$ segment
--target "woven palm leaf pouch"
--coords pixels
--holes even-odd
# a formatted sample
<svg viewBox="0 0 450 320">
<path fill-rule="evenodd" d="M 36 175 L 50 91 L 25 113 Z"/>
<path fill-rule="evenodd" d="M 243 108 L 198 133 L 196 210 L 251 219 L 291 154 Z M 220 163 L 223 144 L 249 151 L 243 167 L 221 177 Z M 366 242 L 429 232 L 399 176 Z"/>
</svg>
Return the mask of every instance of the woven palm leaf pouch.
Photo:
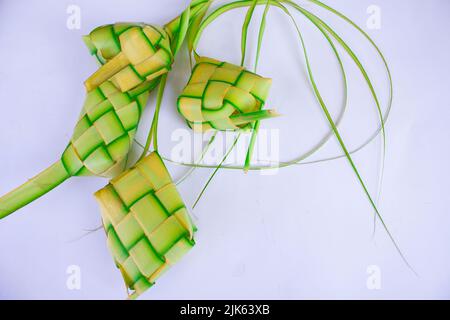
<svg viewBox="0 0 450 320">
<path fill-rule="evenodd" d="M 96 193 L 95 197 L 101 208 L 102 219 L 107 238 L 107 244 L 116 265 L 122 274 L 129 293 L 129 298 L 135 299 L 152 286 L 162 273 L 182 258 L 194 245 L 194 233 L 196 229 L 182 200 L 161 158 L 156 151 L 139 161 L 136 165 L 110 181 L 108 185 Z"/>
<path fill-rule="evenodd" d="M 211 129 L 227 131 L 233 131 L 251 128 L 255 119 L 263 119 L 266 115 L 271 118 L 272 114 L 265 114 L 261 117 L 257 114 L 263 107 L 270 91 L 272 80 L 253 73 L 240 66 L 206 57 L 196 57 L 196 64 L 188 83 L 178 99 L 178 111 L 186 120 L 189 126 L 197 131 L 206 131 Z"/>
</svg>

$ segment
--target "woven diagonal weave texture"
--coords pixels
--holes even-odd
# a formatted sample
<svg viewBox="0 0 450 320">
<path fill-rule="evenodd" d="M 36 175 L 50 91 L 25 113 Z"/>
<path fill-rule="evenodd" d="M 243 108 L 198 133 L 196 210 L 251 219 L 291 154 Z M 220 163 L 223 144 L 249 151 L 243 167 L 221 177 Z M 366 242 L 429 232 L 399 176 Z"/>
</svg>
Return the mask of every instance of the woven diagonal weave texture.
<svg viewBox="0 0 450 320">
<path fill-rule="evenodd" d="M 112 82 L 107 81 L 98 88 L 88 93 L 86 99 L 81 116 L 75 128 L 71 140 L 62 157 L 62 161 L 67 171 L 73 176 L 88 175 L 95 175 L 112 177 L 123 170 L 125 160 L 131 147 L 141 114 L 148 98 L 148 91 L 134 96 L 133 94 L 120 92 Z"/>
<path fill-rule="evenodd" d="M 140 24 L 118 24 L 103 26 L 96 29 L 88 36 L 84 39 L 92 54 L 96 55 L 100 63 L 105 64 L 85 82 L 88 91 L 93 90 L 106 80 L 110 80 L 123 92 L 129 91 L 145 82 L 153 80 L 170 71 L 173 60 L 173 56 L 171 51 L 169 35 L 161 28 L 156 26 Z"/>
<path fill-rule="evenodd" d="M 246 70 L 242 67 L 208 58 L 199 57 L 190 79 L 187 85 L 178 99 L 178 109 L 181 114 L 187 121 L 190 127 L 198 131 L 206 131 L 210 129 L 225 130 L 236 130 L 250 127 L 252 123 L 247 123 L 236 125 L 233 121 L 233 116 L 240 114 L 258 111 L 263 107 L 268 96 L 272 81 Z"/>
<path fill-rule="evenodd" d="M 126 24 L 117 24 L 99 27 L 83 39 L 87 45 L 103 66 L 87 80 L 88 91 L 82 113 L 76 126 L 71 140 L 62 157 L 62 162 L 68 173 L 73 176 L 94 175 L 112 177 L 122 172 L 150 91 L 158 84 L 161 75 L 169 71 L 172 63 L 172 56 L 170 50 L 170 42 L 166 33 L 160 28 L 148 25 Z"/>
<path fill-rule="evenodd" d="M 95 196 L 101 207 L 103 223 L 107 236 L 107 242 L 116 264 L 123 276 L 127 287 L 133 292 L 130 297 L 135 298 L 151 287 L 159 276 L 193 247 L 195 227 L 192 222 L 185 206 L 163 162 L 157 153 L 152 153 L 141 161 L 137 165 L 111 181 L 106 187 L 96 193 Z"/>
</svg>

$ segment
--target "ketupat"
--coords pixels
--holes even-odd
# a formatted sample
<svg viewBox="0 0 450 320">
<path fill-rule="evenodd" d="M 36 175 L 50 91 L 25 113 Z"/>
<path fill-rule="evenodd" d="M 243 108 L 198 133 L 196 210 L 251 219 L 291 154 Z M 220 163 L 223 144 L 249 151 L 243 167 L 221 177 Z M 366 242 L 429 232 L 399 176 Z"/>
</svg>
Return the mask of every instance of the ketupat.
<svg viewBox="0 0 450 320">
<path fill-rule="evenodd" d="M 196 57 L 197 62 L 187 85 L 178 99 L 178 111 L 186 120 L 189 126 L 199 131 L 206 131 L 210 129 L 223 130 L 238 130 L 251 128 L 254 121 L 273 117 L 277 114 L 270 110 L 262 111 L 270 90 L 272 80 L 260 76 L 246 70 L 245 68 L 228 63 L 205 57 Z"/>
<path fill-rule="evenodd" d="M 132 291 L 130 297 L 135 298 L 151 287 L 157 278 L 167 269 L 175 263 L 194 246 L 194 233 L 196 229 L 191 220 L 184 204 L 162 160 L 157 152 L 153 152 L 139 162 L 133 167 L 112 180 L 106 187 L 97 192 L 95 196 L 101 207 L 103 225 L 106 232 L 108 245 L 117 266 L 123 275 L 127 288 Z"/>
<path fill-rule="evenodd" d="M 144 24 L 134 24 L 122 23 L 98 27 L 88 36 L 83 38 L 90 51 L 102 65 L 86 82 L 87 95 L 83 109 L 70 142 L 60 159 L 50 167 L 21 186 L 0 198 L 0 220 L 50 191 L 72 176 L 85 176 L 89 175 L 113 177 L 124 170 L 126 162 L 142 112 L 147 102 L 149 92 L 158 85 L 161 76 L 171 70 L 174 54 L 179 48 L 189 30 L 189 25 L 203 16 L 212 1 L 206 0 L 194 0 L 185 12 L 162 28 Z"/>
<path fill-rule="evenodd" d="M 99 61 L 105 64 L 86 81 L 85 85 L 88 92 L 92 91 L 109 79 L 120 91 L 125 92 L 151 81 L 157 79 L 162 75 L 169 72 L 173 61 L 173 56 L 170 45 L 170 40 L 169 36 L 164 29 L 159 27 L 145 24 L 121 24 L 117 24 L 104 26 L 96 29 L 88 36 L 83 38 L 93 54 L 96 55 Z"/>
</svg>

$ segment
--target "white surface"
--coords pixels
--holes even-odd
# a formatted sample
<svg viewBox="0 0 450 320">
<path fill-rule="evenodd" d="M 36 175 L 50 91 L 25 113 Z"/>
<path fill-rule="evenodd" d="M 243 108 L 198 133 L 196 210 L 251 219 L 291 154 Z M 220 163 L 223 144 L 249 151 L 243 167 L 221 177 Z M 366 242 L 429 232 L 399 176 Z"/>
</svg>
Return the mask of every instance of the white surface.
<svg viewBox="0 0 450 320">
<path fill-rule="evenodd" d="M 244 174 L 239 171 L 221 171 L 194 212 L 199 230 L 195 249 L 164 276 L 142 297 L 148 299 L 255 299 L 368 298 L 450 298 L 449 167 L 449 59 L 450 2 L 446 0 L 375 0 L 382 10 L 382 29 L 368 31 L 384 52 L 392 68 L 395 88 L 394 108 L 387 126 L 388 140 L 385 180 L 380 208 L 391 230 L 419 277 L 406 268 L 382 229 L 378 227 L 375 239 L 371 239 L 372 211 L 346 160 L 281 170 L 277 175 Z M 1 0 L 0 5 L 0 98 L 2 111 L 0 131 L 0 194 L 5 193 L 55 161 L 67 143 L 83 101 L 83 82 L 97 67 L 79 38 L 98 25 L 120 21 L 143 21 L 162 24 L 179 13 L 187 1 L 166 0 L 102 1 L 48 1 Z M 96 178 L 74 178 L 46 196 L 0 222 L 0 298 L 120 299 L 126 297 L 122 280 L 107 250 L 103 232 L 99 231 L 79 240 L 86 230 L 100 226 L 100 212 L 91 194 L 107 182 Z M 263 127 L 280 128 L 282 158 L 286 159 L 310 147 L 326 132 L 327 126 L 309 88 L 296 38 L 287 20 L 274 8 L 270 13 L 259 73 L 275 79 L 269 105 L 276 107 L 285 117 L 264 123 Z M 376 113 L 362 79 L 355 68 L 345 59 L 349 72 L 350 91 L 349 112 L 342 126 L 343 135 L 351 147 L 362 141 L 376 125 Z M 322 37 L 300 18 L 313 59 L 317 79 L 332 110 L 338 111 L 341 85 L 336 63 Z M 239 63 L 239 33 L 244 12 L 240 11 L 223 17 L 206 32 L 200 46 L 202 54 Z M 183 125 L 175 110 L 175 99 L 189 74 L 182 58 L 172 77 L 163 110 L 160 135 L 163 154 L 170 155 L 170 131 Z M 335 27 L 359 54 L 376 81 L 384 106 L 387 99 L 385 75 L 380 62 L 361 38 L 343 23 L 325 14 L 325 19 Z M 378 140 L 354 158 L 373 193 L 376 188 L 379 148 Z M 365 9 L 375 1 L 359 0 L 333 1 L 329 2 L 364 27 L 368 16 Z M 210 170 L 199 170 L 179 188 L 188 205 L 193 203 Z M 66 9 L 69 4 L 80 5 L 82 12 L 82 30 L 68 30 Z M 77 264 L 81 269 L 81 290 L 68 290 L 66 268 Z M 367 267 L 378 265 L 381 272 L 381 290 L 367 289 Z M 340 153 L 333 139 L 319 157 Z M 142 124 L 142 136 L 150 120 L 148 112 Z M 169 167 L 176 177 L 184 171 L 179 168 Z M 254 42 L 249 53 L 254 56 Z M 254 27 L 250 37 L 256 39 Z"/>
</svg>

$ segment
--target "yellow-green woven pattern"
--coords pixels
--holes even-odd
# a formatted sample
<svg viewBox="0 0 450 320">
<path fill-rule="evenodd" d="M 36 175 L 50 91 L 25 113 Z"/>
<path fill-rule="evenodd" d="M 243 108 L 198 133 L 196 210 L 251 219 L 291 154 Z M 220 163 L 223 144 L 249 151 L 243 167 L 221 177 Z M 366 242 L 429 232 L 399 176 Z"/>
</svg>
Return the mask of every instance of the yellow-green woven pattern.
<svg viewBox="0 0 450 320">
<path fill-rule="evenodd" d="M 204 131 L 211 129 L 224 130 L 236 130 L 248 127 L 252 123 L 247 123 L 236 125 L 233 121 L 232 116 L 240 114 L 253 112 L 261 110 L 268 96 L 271 85 L 271 79 L 265 78 L 246 70 L 242 67 L 208 58 L 199 57 L 190 79 L 187 85 L 178 99 L 178 109 L 181 114 L 187 121 L 190 126 L 197 130 Z"/>
<path fill-rule="evenodd" d="M 115 178 L 104 188 L 96 193 L 95 195 L 102 209 L 103 224 L 107 234 L 107 242 L 116 264 L 122 273 L 128 288 L 133 291 L 132 297 L 136 297 L 152 286 L 157 278 L 168 268 L 175 263 L 188 251 L 193 247 L 195 228 L 190 218 L 186 208 L 166 168 L 159 155 L 154 152 L 142 160 L 134 167 Z"/>
<path fill-rule="evenodd" d="M 88 90 L 82 113 L 79 119 L 70 142 L 62 157 L 62 161 L 68 173 L 73 176 L 90 175 L 113 177 L 122 172 L 138 126 L 140 118 L 147 101 L 149 93 L 159 82 L 161 75 L 169 71 L 172 63 L 172 56 L 168 37 L 164 30 L 158 27 L 140 24 L 118 23 L 97 28 L 84 38 L 85 42 L 93 55 L 97 57 L 102 65 L 86 82 Z"/>
<path fill-rule="evenodd" d="M 103 65 L 95 74 L 86 81 L 86 86 L 89 91 L 94 89 L 106 80 L 110 80 L 123 92 L 128 91 L 140 85 L 145 82 L 153 80 L 170 71 L 173 60 L 169 37 L 165 30 L 154 25 L 139 24 L 119 23 L 96 28 L 89 36 L 85 37 L 85 42 Z"/>
<path fill-rule="evenodd" d="M 125 163 L 137 129 L 141 115 L 146 103 L 149 94 L 147 89 L 143 93 L 135 92 L 122 92 L 111 82 L 107 81 L 91 92 L 88 92 L 81 116 L 75 128 L 71 140 L 62 157 L 62 161 L 69 174 L 74 176 L 93 175 L 112 177 L 123 171 Z"/>
</svg>

